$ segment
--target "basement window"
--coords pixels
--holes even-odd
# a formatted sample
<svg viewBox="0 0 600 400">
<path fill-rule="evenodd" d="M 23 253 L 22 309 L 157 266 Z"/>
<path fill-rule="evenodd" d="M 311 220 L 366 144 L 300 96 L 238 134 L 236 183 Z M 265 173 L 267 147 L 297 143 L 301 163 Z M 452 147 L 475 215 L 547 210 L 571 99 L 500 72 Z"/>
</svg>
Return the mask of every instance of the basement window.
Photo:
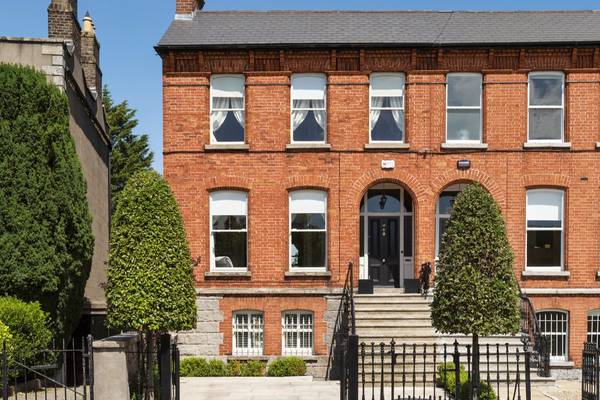
<svg viewBox="0 0 600 400">
<path fill-rule="evenodd" d="M 549 338 L 550 356 L 551 360 L 560 361 L 566 361 L 568 356 L 568 313 L 563 311 L 541 311 L 536 314 L 540 327 L 543 336 Z"/>
<path fill-rule="evenodd" d="M 264 321 L 263 314 L 258 311 L 238 311 L 233 314 L 232 329 L 232 335 L 233 339 L 232 352 L 234 356 L 262 356 L 264 343 Z"/>
<path fill-rule="evenodd" d="M 217 191 L 210 194 L 210 209 L 211 223 L 210 227 L 211 253 L 211 270 L 216 271 L 246 271 L 247 267 L 247 193 L 239 191 Z"/>
<path fill-rule="evenodd" d="M 292 143 L 325 143 L 326 135 L 326 97 L 325 93 L 326 85 L 326 79 L 324 75 L 320 74 L 298 74 L 292 76 L 291 99 L 291 113 Z"/>
<path fill-rule="evenodd" d="M 282 319 L 283 348 L 282 351 L 283 355 L 294 355 L 309 356 L 313 354 L 313 313 L 304 311 L 290 311 L 284 313 Z"/>
<path fill-rule="evenodd" d="M 563 142 L 564 138 L 564 74 L 561 72 L 537 72 L 529 74 L 529 84 L 528 137 L 528 141 L 533 143 L 548 142 Z"/>
<path fill-rule="evenodd" d="M 393 143 L 398 142 L 402 143 L 404 140 L 405 122 L 404 105 L 404 91 L 405 81 L 404 74 L 395 74 L 382 73 L 378 74 L 372 74 L 370 80 L 370 141 L 384 143 L 389 142 Z"/>
<path fill-rule="evenodd" d="M 245 81 L 243 76 L 239 75 L 216 75 L 211 78 L 211 143 L 216 144 L 244 144 L 245 140 L 244 127 L 244 119 L 245 115 L 244 106 L 244 89 Z"/>
</svg>

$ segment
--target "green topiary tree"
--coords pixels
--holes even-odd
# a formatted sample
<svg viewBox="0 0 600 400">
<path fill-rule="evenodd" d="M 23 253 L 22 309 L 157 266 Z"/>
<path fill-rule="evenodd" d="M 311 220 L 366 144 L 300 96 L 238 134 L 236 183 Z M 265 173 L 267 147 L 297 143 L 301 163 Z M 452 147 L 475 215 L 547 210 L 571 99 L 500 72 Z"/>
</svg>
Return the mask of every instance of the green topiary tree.
<svg viewBox="0 0 600 400">
<path fill-rule="evenodd" d="M 442 239 L 435 281 L 435 290 L 431 311 L 433 326 L 441 333 L 473 335 L 473 382 L 479 382 L 479 354 L 478 337 L 486 335 L 518 333 L 520 320 L 518 286 L 512 266 L 514 256 L 507 237 L 505 225 L 500 210 L 489 193 L 477 183 L 468 186 L 456 199 L 447 229 Z"/>
<path fill-rule="evenodd" d="M 49 83 L 43 74 L 26 67 L 0 64 L 0 255 L 0 295 L 14 296 L 25 301 L 38 301 L 54 322 L 54 330 L 57 337 L 69 337 L 78 322 L 82 311 L 84 290 L 91 266 L 94 239 L 92 235 L 90 214 L 86 197 L 86 186 L 69 128 L 68 98 L 57 88 Z"/>
<path fill-rule="evenodd" d="M 123 330 L 133 330 L 146 334 L 146 351 L 149 359 L 155 334 L 171 331 L 193 329 L 196 321 L 195 291 L 193 285 L 192 262 L 179 207 L 166 181 L 157 172 L 140 172 L 131 177 L 122 192 L 113 220 L 108 270 L 108 281 L 106 290 L 107 304 L 107 322 L 110 327 Z M 151 383 L 151 363 L 147 361 L 146 384 Z"/>
</svg>

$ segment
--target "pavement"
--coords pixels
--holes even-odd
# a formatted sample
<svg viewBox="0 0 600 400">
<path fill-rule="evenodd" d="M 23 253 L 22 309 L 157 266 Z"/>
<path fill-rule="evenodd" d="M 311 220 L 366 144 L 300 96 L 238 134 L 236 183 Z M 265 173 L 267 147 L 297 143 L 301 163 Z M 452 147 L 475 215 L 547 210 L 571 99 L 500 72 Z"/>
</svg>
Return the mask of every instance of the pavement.
<svg viewBox="0 0 600 400">
<path fill-rule="evenodd" d="M 339 382 L 314 380 L 311 376 L 299 377 L 273 378 L 269 377 L 247 378 L 240 377 L 232 378 L 181 378 L 181 400 L 334 400 L 338 400 L 340 396 Z M 557 381 L 532 386 L 532 400 L 581 400 L 581 381 Z M 507 398 L 505 389 L 500 388 L 500 399 Z M 433 388 L 426 388 L 425 392 L 426 396 L 433 395 Z M 385 398 L 389 398 L 391 392 L 390 388 L 385 388 Z M 365 398 L 370 399 L 371 393 L 368 389 L 365 393 Z M 521 390 L 521 399 L 525 400 L 525 392 Z M 395 397 L 399 398 L 400 393 L 396 387 Z M 438 388 L 435 395 L 444 395 Z M 416 393 L 417 396 L 422 395 L 422 389 Z M 379 399 L 379 393 L 377 389 L 375 398 Z M 360 399 L 363 393 L 358 393 Z M 513 398 L 513 392 L 509 398 Z"/>
</svg>

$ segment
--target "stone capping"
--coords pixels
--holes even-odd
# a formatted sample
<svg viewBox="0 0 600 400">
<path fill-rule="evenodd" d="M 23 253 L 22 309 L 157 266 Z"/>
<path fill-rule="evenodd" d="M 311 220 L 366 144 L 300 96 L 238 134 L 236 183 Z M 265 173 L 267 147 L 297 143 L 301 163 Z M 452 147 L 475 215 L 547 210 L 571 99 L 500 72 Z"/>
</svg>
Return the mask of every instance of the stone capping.
<svg viewBox="0 0 600 400">
<path fill-rule="evenodd" d="M 207 271 L 204 275 L 206 279 L 207 278 L 250 278 L 251 276 L 251 272 L 249 271 Z"/>
<path fill-rule="evenodd" d="M 527 150 L 528 149 L 571 149 L 571 142 L 546 142 L 540 141 L 542 142 L 525 142 L 522 147 Z"/>
<path fill-rule="evenodd" d="M 196 292 L 197 296 L 217 296 L 238 295 L 253 296 L 276 295 L 282 295 L 286 296 L 290 295 L 307 296 L 338 296 L 342 294 L 343 290 L 342 288 L 317 288 L 313 289 L 309 288 L 291 288 L 287 287 L 271 288 L 266 288 L 196 288 Z M 338 305 L 339 303 L 339 299 L 337 299 Z"/>
<path fill-rule="evenodd" d="M 250 147 L 248 144 L 229 144 L 223 143 L 221 144 L 207 144 L 204 146 L 204 150 L 207 151 L 249 151 Z"/>
<path fill-rule="evenodd" d="M 286 145 L 286 151 L 331 151 L 331 145 L 327 143 L 290 143 Z"/>
<path fill-rule="evenodd" d="M 318 277 L 329 278 L 332 276 L 331 271 L 287 271 L 284 273 L 284 277 L 289 278 L 309 278 Z"/>
<path fill-rule="evenodd" d="M 409 150 L 410 148 L 410 144 L 408 143 L 384 143 L 370 142 L 372 143 L 367 143 L 364 145 L 364 149 L 367 150 Z"/>
<path fill-rule="evenodd" d="M 600 295 L 600 288 L 523 288 L 523 293 L 530 295 L 554 295 L 558 296 L 565 295 L 594 296 Z"/>
<path fill-rule="evenodd" d="M 566 278 L 570 277 L 570 271 L 539 271 L 525 270 L 521 272 L 523 277 L 536 278 Z"/>
<path fill-rule="evenodd" d="M 126 333 L 113 336 L 104 339 L 93 341 L 93 349 L 123 349 L 133 344 L 137 343 L 138 337 L 137 333 L 132 332 L 130 333 Z"/>
<path fill-rule="evenodd" d="M 575 365 L 573 361 L 553 360 L 550 360 L 550 366 L 556 368 L 574 368 L 574 364 Z"/>
<path fill-rule="evenodd" d="M 458 143 L 446 142 L 441 144 L 441 148 L 445 150 L 487 150 L 488 148 L 488 144 L 484 143 Z"/>
</svg>

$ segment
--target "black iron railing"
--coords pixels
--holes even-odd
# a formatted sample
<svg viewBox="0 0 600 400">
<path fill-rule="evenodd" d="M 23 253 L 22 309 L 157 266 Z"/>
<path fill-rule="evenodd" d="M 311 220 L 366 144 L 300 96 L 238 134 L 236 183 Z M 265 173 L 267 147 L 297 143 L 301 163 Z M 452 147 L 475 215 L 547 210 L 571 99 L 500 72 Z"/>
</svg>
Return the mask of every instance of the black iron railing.
<svg viewBox="0 0 600 400">
<path fill-rule="evenodd" d="M 521 331 L 524 335 L 522 340 L 526 348 L 530 348 L 532 352 L 533 363 L 537 365 L 538 375 L 542 377 L 550 377 L 550 359 L 548 338 L 543 335 L 536 315 L 535 309 L 531 301 L 525 293 L 519 287 L 520 297 L 521 321 Z"/>
<path fill-rule="evenodd" d="M 469 400 L 474 399 L 474 383 L 471 379 L 472 375 L 472 345 L 460 345 L 456 342 L 452 345 L 426 344 L 407 344 L 397 345 L 393 340 L 388 343 L 360 343 L 359 368 L 359 389 L 358 398 L 363 399 L 423 400 L 427 399 L 444 400 L 456 399 Z M 531 352 L 527 350 L 523 351 L 517 346 L 495 344 L 495 345 L 479 345 L 480 363 L 479 399 L 484 399 L 531 400 L 531 391 L 530 368 Z"/>
<path fill-rule="evenodd" d="M 582 400 L 600 400 L 600 351 L 595 343 L 585 343 L 582 356 Z"/>
</svg>

